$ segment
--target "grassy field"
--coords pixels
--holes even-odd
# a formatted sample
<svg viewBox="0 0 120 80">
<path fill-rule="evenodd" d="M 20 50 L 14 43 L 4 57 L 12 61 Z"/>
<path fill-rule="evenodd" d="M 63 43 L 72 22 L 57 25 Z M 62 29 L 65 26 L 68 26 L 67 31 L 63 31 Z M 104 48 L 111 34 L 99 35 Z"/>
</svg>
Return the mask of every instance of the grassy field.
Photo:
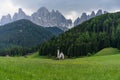
<svg viewBox="0 0 120 80">
<path fill-rule="evenodd" d="M 73 59 L 62 60 L 58 60 L 46 59 L 39 57 L 40 58 L 27 57 L 29 58 L 17 57 L 0 57 L 0 80 L 120 80 L 120 54 L 115 54 L 117 55 L 98 56 L 89 57 Z M 37 53 L 33 56 L 36 57 Z"/>
<path fill-rule="evenodd" d="M 120 50 L 119 50 L 115 48 L 105 48 L 103 49 L 97 53 L 96 52 L 95 56 L 99 56 L 110 55 L 119 54 L 120 52 Z"/>
</svg>

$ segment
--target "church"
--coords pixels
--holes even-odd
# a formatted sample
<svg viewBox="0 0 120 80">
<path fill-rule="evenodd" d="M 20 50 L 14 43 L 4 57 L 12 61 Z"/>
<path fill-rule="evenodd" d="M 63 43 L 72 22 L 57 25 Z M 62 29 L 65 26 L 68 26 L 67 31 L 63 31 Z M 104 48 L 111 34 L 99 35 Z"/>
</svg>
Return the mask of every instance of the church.
<svg viewBox="0 0 120 80">
<path fill-rule="evenodd" d="M 58 60 L 63 59 L 64 59 L 64 55 L 62 51 L 61 53 L 59 49 L 57 51 L 57 59 L 60 59 Z"/>
</svg>

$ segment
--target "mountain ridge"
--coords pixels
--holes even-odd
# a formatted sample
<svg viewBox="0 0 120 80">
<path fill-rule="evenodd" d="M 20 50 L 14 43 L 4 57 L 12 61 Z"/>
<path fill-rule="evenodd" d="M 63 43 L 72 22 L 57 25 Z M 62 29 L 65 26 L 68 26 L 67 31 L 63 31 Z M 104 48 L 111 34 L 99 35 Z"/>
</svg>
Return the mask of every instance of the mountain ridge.
<svg viewBox="0 0 120 80">
<path fill-rule="evenodd" d="M 59 30 L 59 28 L 56 29 L 59 33 L 56 32 L 57 35 L 56 35 L 51 31 L 49 29 L 49 31 L 45 28 L 41 26 L 35 24 L 28 20 L 22 19 L 23 20 L 18 20 L 14 22 L 3 25 L 5 26 L 0 26 L 0 49 L 3 49 L 5 47 L 11 48 L 8 46 L 18 46 L 22 47 L 31 48 L 37 46 L 37 45 L 42 43 L 52 38 L 53 37 L 58 35 L 62 33 L 62 30 Z"/>
<path fill-rule="evenodd" d="M 57 53 L 56 52 L 58 49 L 66 55 L 66 56 L 71 57 L 75 57 L 86 56 L 93 55 L 97 52 L 103 49 L 108 47 L 112 47 L 115 48 L 120 49 L 120 35 L 119 37 L 120 31 L 120 12 L 115 12 L 117 13 L 109 13 L 98 16 L 91 19 L 82 23 L 75 27 L 67 31 L 66 32 L 55 39 L 53 39 L 41 45 L 39 52 L 40 55 L 44 55 L 44 56 L 48 55 L 52 56 L 56 56 Z M 47 51 L 48 50 L 50 51 Z"/>
<path fill-rule="evenodd" d="M 74 22 L 70 19 L 66 19 L 62 13 L 61 13 L 57 10 L 53 10 L 49 11 L 46 7 L 42 7 L 40 8 L 35 12 L 30 15 L 31 16 L 26 15 L 26 13 L 21 9 L 23 8 L 19 8 L 18 12 L 14 13 L 14 15 L 12 16 L 9 14 L 5 16 L 2 16 L 0 23 L 2 25 L 16 21 L 16 20 L 25 19 L 29 20 L 38 25 L 45 27 L 52 27 L 56 26 L 61 29 L 65 31 L 68 30 L 68 29 L 73 27 L 73 23 L 74 25 L 75 26 L 76 26 L 87 20 L 88 20 L 96 16 L 97 16 L 108 13 L 107 11 L 102 11 L 101 9 L 97 11 L 97 12 L 96 14 L 93 10 L 91 13 L 92 14 L 87 15 L 86 13 L 82 13 L 81 17 L 76 18 L 76 20 Z"/>
<path fill-rule="evenodd" d="M 103 11 L 100 9 L 95 13 L 93 10 L 90 15 L 85 14 L 87 13 L 82 13 L 81 17 L 78 17 L 74 22 L 74 26 L 76 26 L 84 22 L 85 21 L 86 21 L 97 16 L 99 16 L 103 14 L 107 14 L 108 12 L 107 11 Z"/>
<path fill-rule="evenodd" d="M 68 27 L 72 26 L 72 20 L 68 19 L 66 19 L 57 9 L 56 11 L 54 10 L 50 11 L 46 8 L 45 7 L 41 7 L 41 8 L 36 11 L 38 12 L 34 12 L 31 16 L 26 15 L 26 13 L 21 9 L 23 8 L 19 8 L 18 13 L 15 13 L 12 18 L 10 14 L 8 15 L 10 16 L 9 18 L 7 14 L 7 16 L 3 16 L 0 22 L 2 26 L 3 25 L 11 22 L 22 19 L 26 19 L 31 21 L 36 24 L 44 27 L 54 27 L 55 26 L 65 31 L 66 29 L 67 31 Z"/>
</svg>

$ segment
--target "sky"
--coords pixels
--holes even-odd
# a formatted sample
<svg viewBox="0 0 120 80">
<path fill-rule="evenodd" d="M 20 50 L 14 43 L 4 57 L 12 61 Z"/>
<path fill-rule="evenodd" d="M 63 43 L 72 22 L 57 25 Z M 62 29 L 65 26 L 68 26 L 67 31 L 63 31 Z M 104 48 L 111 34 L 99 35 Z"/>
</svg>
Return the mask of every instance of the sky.
<svg viewBox="0 0 120 80">
<path fill-rule="evenodd" d="M 95 12 L 99 9 L 105 10 L 109 12 L 113 12 L 120 11 L 120 0 L 1 0 L 0 5 L 0 19 L 1 17 L 1 16 L 6 15 L 9 13 L 12 15 L 19 10 L 18 9 L 18 8 L 22 8 L 24 12 L 28 15 L 30 15 L 34 12 L 35 12 L 41 7 L 45 7 L 49 9 L 51 11 L 52 9 L 57 10 L 59 10 L 67 19 L 71 18 L 70 19 L 74 20 L 78 17 L 81 16 L 82 13 L 85 12 L 89 14 L 91 13 L 89 12 L 95 11 Z"/>
</svg>

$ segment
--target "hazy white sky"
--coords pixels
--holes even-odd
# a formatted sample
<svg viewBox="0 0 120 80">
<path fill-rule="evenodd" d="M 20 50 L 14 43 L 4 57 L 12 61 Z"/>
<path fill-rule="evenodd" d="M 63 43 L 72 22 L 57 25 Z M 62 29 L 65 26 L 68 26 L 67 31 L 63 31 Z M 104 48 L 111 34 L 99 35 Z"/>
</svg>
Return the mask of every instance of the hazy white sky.
<svg viewBox="0 0 120 80">
<path fill-rule="evenodd" d="M 96 10 L 101 9 L 111 12 L 119 11 L 120 9 L 120 0 L 1 0 L 0 7 L 0 18 L 3 15 L 7 15 L 9 12 L 12 16 L 13 14 L 14 13 L 18 11 L 18 8 L 22 8 L 25 12 L 26 14 L 30 15 L 34 12 L 41 7 L 43 7 L 43 6 L 49 9 L 50 10 L 55 9 L 53 10 L 58 10 L 63 14 L 64 14 L 66 18 L 70 18 L 74 20 L 76 18 L 81 15 L 81 13 L 85 12 L 89 13 L 94 10 L 94 11 L 98 11 Z"/>
</svg>

